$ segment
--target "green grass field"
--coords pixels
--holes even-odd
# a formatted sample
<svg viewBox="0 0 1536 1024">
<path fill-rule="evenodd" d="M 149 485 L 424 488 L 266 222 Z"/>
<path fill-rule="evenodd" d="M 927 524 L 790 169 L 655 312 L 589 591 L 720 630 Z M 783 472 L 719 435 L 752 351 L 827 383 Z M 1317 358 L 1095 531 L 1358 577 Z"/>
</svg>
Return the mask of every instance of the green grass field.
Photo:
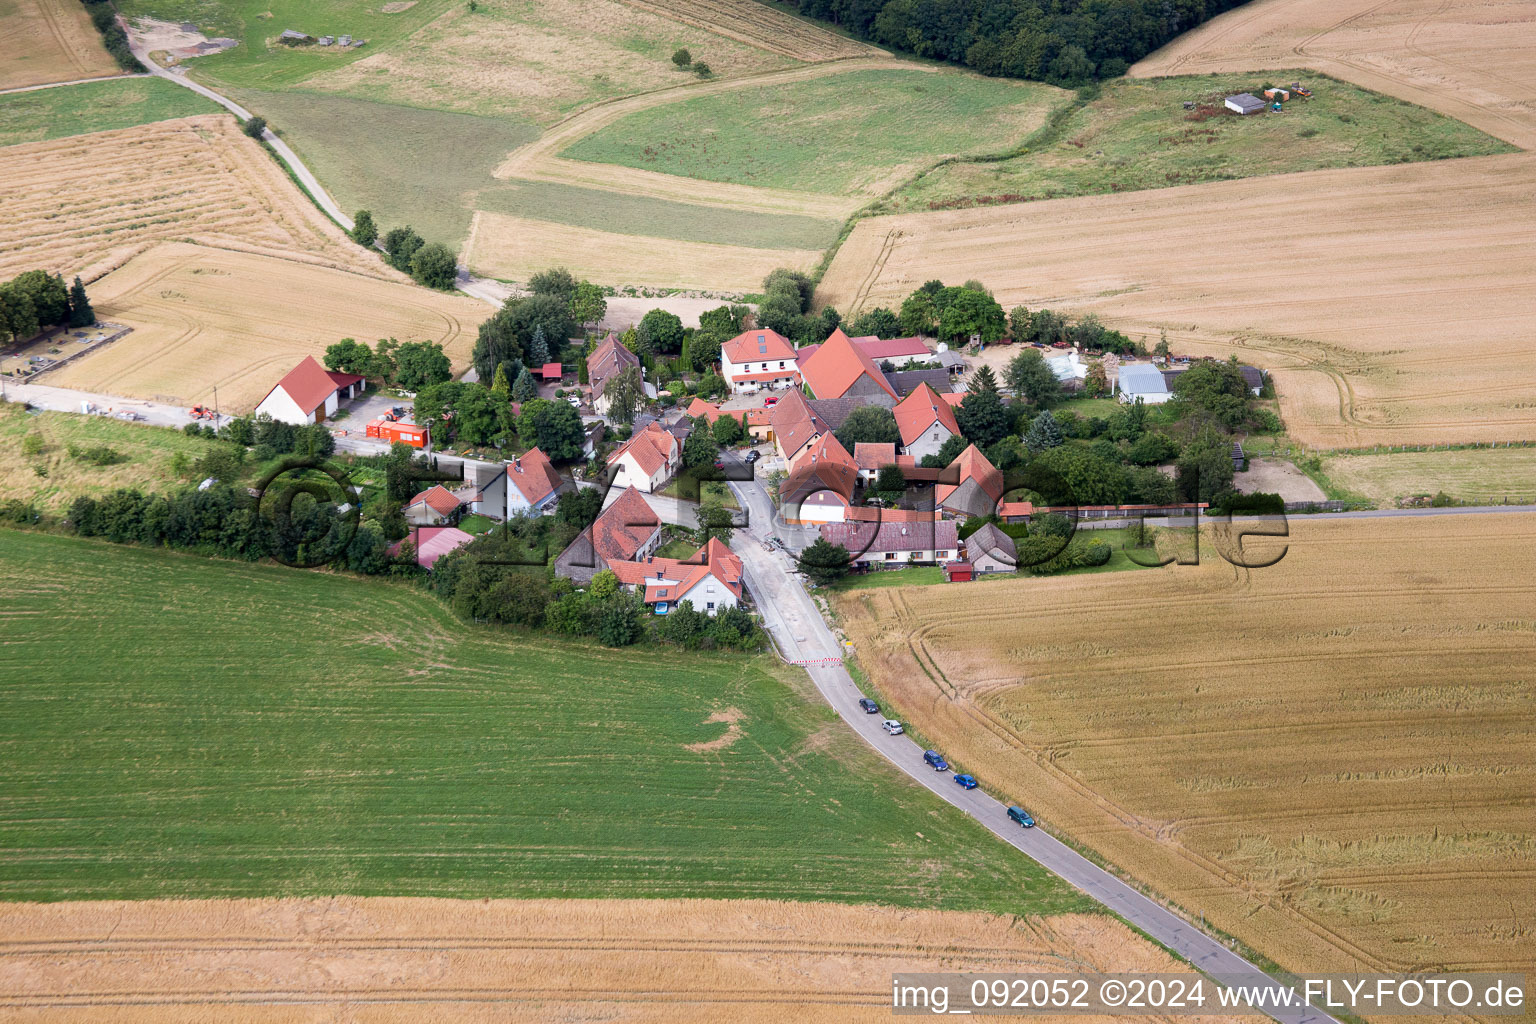
<svg viewBox="0 0 1536 1024">
<path fill-rule="evenodd" d="M 749 210 L 708 207 L 555 183 L 530 181 L 504 184 L 478 194 L 476 209 L 600 230 L 659 238 L 775 249 L 814 249 L 827 247 L 838 237 L 839 222 L 803 216 L 766 214 Z"/>
<path fill-rule="evenodd" d="M 152 78 L 112 80 L 0 95 L 0 147 L 122 128 L 188 116 L 221 112 L 222 108 L 198 94 L 167 81 Z"/>
<path fill-rule="evenodd" d="M 769 659 L 641 649 L 612 650 L 463 625 L 433 599 L 405 585 L 0 530 L 0 586 L 9 594 L 0 669 L 0 897 L 13 900 L 356 895 L 790 898 L 1038 914 L 1093 909 L 1083 898 L 880 760 L 809 693 L 804 677 Z"/>
<path fill-rule="evenodd" d="M 1118 79 L 1103 84 L 1102 93 L 1021 155 L 993 162 L 958 162 L 937 168 L 884 203 L 882 213 L 1119 192 L 1310 170 L 1410 162 L 1514 151 L 1512 147 L 1450 117 L 1311 72 L 1293 70 L 1148 79 Z M 1309 83 L 1315 97 L 1286 102 L 1283 112 L 1244 116 L 1222 114 L 1202 119 L 1201 111 L 1185 111 L 1185 101 L 1221 108 L 1224 96 L 1239 92 L 1260 93 L 1265 82 L 1286 85 L 1293 81 Z"/>
<path fill-rule="evenodd" d="M 402 13 L 385 13 L 377 0 L 234 0 L 120 0 L 116 7 L 128 18 L 150 17 L 173 22 L 193 22 L 208 35 L 236 38 L 243 44 L 223 52 L 195 59 L 191 64 L 199 78 L 258 88 L 282 88 L 315 74 L 342 67 L 403 39 L 455 5 L 456 0 L 419 0 Z M 288 47 L 276 43 L 276 37 L 289 28 L 314 36 L 347 34 L 367 40 L 366 46 L 354 48 Z"/>
<path fill-rule="evenodd" d="M 1498 448 L 1324 456 L 1320 467 L 1327 480 L 1339 491 L 1363 496 L 1390 508 L 1399 497 L 1443 492 L 1455 500 L 1473 504 L 1536 503 L 1536 448 Z"/>
<path fill-rule="evenodd" d="M 943 571 L 939 566 L 919 566 L 909 568 L 880 570 L 848 576 L 830 587 L 840 591 L 900 586 L 947 585 L 961 587 L 971 585 L 963 583 L 948 584 Z M 1101 540 L 1111 545 L 1112 552 L 1110 560 L 1102 566 L 1078 568 L 1054 575 L 1064 576 L 1135 570 L 1149 567 L 1132 560 L 1124 548 L 1129 531 L 1122 529 L 1079 529 L 1074 536 L 1074 542 L 1080 544 Z M 982 583 L 996 579 L 1018 578 L 1021 573 L 997 573 L 978 575 L 971 583 Z M 1150 560 L 1154 555 L 1148 551 L 1143 557 Z"/>
<path fill-rule="evenodd" d="M 475 194 L 482 189 L 499 187 L 490 174 L 507 153 L 537 136 L 537 127 L 512 117 L 488 118 L 323 94 L 235 89 L 230 93 L 237 101 L 265 117 L 317 175 L 344 210 L 371 209 L 382 231 L 407 222 L 427 239 L 457 246 L 467 236 Z"/>
<path fill-rule="evenodd" d="M 838 194 L 863 190 L 875 195 L 945 154 L 989 152 L 1017 145 L 1042 122 L 1049 107 L 1066 94 L 1041 84 L 984 78 L 947 69 L 932 73 L 915 70 L 858 71 L 767 89 L 746 88 L 663 106 L 631 115 L 564 150 L 563 156 L 710 180 Z"/>
</svg>

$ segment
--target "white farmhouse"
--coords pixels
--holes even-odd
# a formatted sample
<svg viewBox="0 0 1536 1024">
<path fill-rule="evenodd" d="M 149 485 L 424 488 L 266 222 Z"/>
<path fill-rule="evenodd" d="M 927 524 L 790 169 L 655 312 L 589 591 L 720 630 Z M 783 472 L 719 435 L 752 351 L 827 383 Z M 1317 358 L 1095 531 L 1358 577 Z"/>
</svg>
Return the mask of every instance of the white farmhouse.
<svg viewBox="0 0 1536 1024">
<path fill-rule="evenodd" d="M 340 401 L 347 400 L 362 392 L 366 384 L 361 375 L 328 371 L 312 356 L 307 356 L 300 364 L 283 377 L 257 406 L 254 413 L 258 416 L 265 414 L 276 420 L 302 426 L 322 421 L 336 412 Z"/>
<path fill-rule="evenodd" d="M 656 492 L 673 474 L 681 462 L 681 445 L 675 436 L 662 427 L 659 422 L 652 421 L 607 457 L 607 463 L 613 470 L 613 487 L 632 487 L 648 493 Z"/>
<path fill-rule="evenodd" d="M 765 387 L 784 388 L 800 385 L 802 379 L 794 347 L 786 338 L 774 331 L 764 328 L 744 332 L 721 346 L 721 373 L 733 394 L 755 391 Z"/>
</svg>

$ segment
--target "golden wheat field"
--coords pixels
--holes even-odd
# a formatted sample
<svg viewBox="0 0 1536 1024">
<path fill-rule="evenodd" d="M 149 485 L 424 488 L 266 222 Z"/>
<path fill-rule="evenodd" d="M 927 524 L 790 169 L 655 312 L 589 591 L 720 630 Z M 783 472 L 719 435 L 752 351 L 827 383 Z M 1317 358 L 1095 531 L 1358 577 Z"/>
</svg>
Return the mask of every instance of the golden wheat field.
<svg viewBox="0 0 1536 1024">
<path fill-rule="evenodd" d="M 566 267 L 579 277 L 631 285 L 749 292 L 759 287 L 767 274 L 780 266 L 809 271 L 820 257 L 819 250 L 767 249 L 627 235 L 481 211 L 475 213 L 464 260 L 476 274 L 521 281 L 553 264 Z"/>
<path fill-rule="evenodd" d="M 403 281 L 405 277 L 386 267 L 378 256 L 354 244 L 294 187 L 278 164 L 241 133 L 232 117 L 220 114 L 181 119 L 0 149 L 0 279 L 37 267 L 91 281 L 161 240 L 177 240 L 266 254 Z"/>
<path fill-rule="evenodd" d="M 969 590 L 946 586 L 865 589 L 836 595 L 836 607 L 860 660 L 889 703 L 982 784 L 1027 806 L 1047 827 L 1078 840 L 1153 889 L 1294 970 L 1536 969 L 1536 763 L 1536 515 L 1489 514 L 1324 522 L 1291 520 L 1288 540 L 1244 541 L 1250 563 L 1289 547 L 1278 565 L 1237 570 L 1205 545 L 1201 563 L 1136 573 L 1008 580 Z"/>
<path fill-rule="evenodd" d="M 101 39 L 82 4 L 72 0 L 8 0 L 0 9 L 0 90 L 47 83 L 102 77 L 120 73 L 117 65 L 101 44 Z"/>
<path fill-rule="evenodd" d="M 799 19 L 754 0 L 622 0 L 630 6 L 697 27 L 772 52 L 807 62 L 825 61 L 884 52 L 857 40 L 837 35 L 811 22 Z"/>
<path fill-rule="evenodd" d="M 1153 337 L 1166 328 L 1177 351 L 1223 356 L 1232 351 L 1274 373 L 1287 430 L 1303 443 L 1329 447 L 1398 443 L 1529 440 L 1536 437 L 1536 365 L 1525 356 L 1536 321 L 1536 247 L 1536 206 L 1530 200 L 1536 157 L 1525 153 L 1413 165 L 1335 170 L 960 211 L 927 212 L 861 220 L 833 261 L 817 295 L 847 316 L 876 305 L 895 306 L 926 279 L 983 280 L 1003 304 L 1091 311 L 1134 336 Z"/>
<path fill-rule="evenodd" d="M 1202 25 L 1136 64 L 1129 73 L 1136 77 L 1286 68 L 1302 65 L 1446 113 L 1524 148 L 1536 148 L 1536 10 L 1529 3 L 1493 0 L 1255 0 Z"/>
<path fill-rule="evenodd" d="M 1066 915 L 1046 919 L 768 901 L 637 900 L 456 901 L 440 899 L 338 898 L 329 900 L 150 901 L 126 903 L 11 904 L 0 906 L 7 955 L 0 967 L 0 1016 L 9 1021 L 176 1022 L 216 1019 L 232 1022 L 537 1022 L 557 1021 L 676 1022 L 683 1024 L 874 1021 L 889 1019 L 890 977 L 894 971 L 1180 971 L 1188 969 L 1108 916 Z"/>
<path fill-rule="evenodd" d="M 327 346 L 347 336 L 370 343 L 382 337 L 441 342 L 458 372 L 467 365 L 478 326 L 494 309 L 468 297 L 262 255 L 168 242 L 143 253 L 92 286 L 93 306 L 102 318 L 134 327 L 132 333 L 98 352 L 86 355 L 43 377 L 42 384 L 182 404 L 211 401 L 215 385 L 225 411 L 248 411 L 305 355 L 321 356 Z"/>
</svg>

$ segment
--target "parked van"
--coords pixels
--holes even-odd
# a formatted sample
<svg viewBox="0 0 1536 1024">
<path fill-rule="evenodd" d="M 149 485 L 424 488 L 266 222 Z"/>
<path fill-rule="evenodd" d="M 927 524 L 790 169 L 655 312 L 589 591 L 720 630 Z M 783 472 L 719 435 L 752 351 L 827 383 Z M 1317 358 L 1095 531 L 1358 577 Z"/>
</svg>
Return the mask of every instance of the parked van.
<svg viewBox="0 0 1536 1024">
<path fill-rule="evenodd" d="M 1009 819 L 1013 820 L 1025 828 L 1029 828 L 1034 827 L 1036 823 L 1032 816 L 1022 808 L 1018 806 L 1010 806 L 1007 812 Z"/>
</svg>

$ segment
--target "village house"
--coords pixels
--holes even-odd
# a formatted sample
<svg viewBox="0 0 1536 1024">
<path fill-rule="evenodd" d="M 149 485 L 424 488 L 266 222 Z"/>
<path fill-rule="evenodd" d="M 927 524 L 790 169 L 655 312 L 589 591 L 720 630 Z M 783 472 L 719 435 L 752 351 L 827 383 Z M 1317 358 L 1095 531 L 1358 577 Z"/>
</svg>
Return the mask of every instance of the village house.
<svg viewBox="0 0 1536 1024">
<path fill-rule="evenodd" d="M 643 560 L 651 556 L 662 543 L 662 522 L 637 489 L 630 487 L 624 489 L 616 500 L 599 514 L 595 522 L 584 530 L 554 561 L 555 573 L 585 586 L 597 572 L 618 562 Z"/>
<path fill-rule="evenodd" d="M 787 465 L 792 465 L 796 457 L 809 445 L 832 428 L 819 417 L 801 392 L 794 390 L 785 395 L 771 411 L 770 422 L 777 454 Z"/>
<path fill-rule="evenodd" d="M 931 386 L 924 383 L 895 406 L 893 413 L 900 433 L 903 452 L 918 461 L 928 455 L 937 454 L 948 439 L 960 433 L 954 410 Z"/>
<path fill-rule="evenodd" d="M 681 461 L 682 446 L 676 437 L 653 420 L 608 456 L 607 464 L 612 470 L 613 486 L 638 488 L 648 493 L 656 491 L 673 475 Z"/>
<path fill-rule="evenodd" d="M 935 488 L 935 501 L 938 506 L 954 513 L 966 516 L 988 516 L 996 510 L 1004 492 L 1004 476 L 973 443 L 965 449 L 941 474 Z"/>
<path fill-rule="evenodd" d="M 323 421 L 336 413 L 339 403 L 362 393 L 366 386 L 364 378 L 360 375 L 326 370 L 313 356 L 308 356 L 281 379 L 255 408 L 255 416 L 268 415 L 274 420 L 301 426 Z"/>
<path fill-rule="evenodd" d="M 1167 403 L 1172 396 L 1162 371 L 1150 363 L 1123 364 L 1119 370 L 1118 378 L 1119 400 L 1130 405 L 1139 399 L 1148 405 Z"/>
<path fill-rule="evenodd" d="M 779 389 L 797 386 L 801 383 L 801 372 L 796 360 L 795 348 L 791 342 L 773 330 L 760 328 L 744 332 L 723 344 L 721 350 L 721 372 L 732 394 L 751 393 L 766 387 Z"/>
<path fill-rule="evenodd" d="M 852 398 L 863 404 L 882 405 L 892 409 L 898 401 L 897 394 L 870 356 L 860 348 L 839 328 L 801 363 L 801 373 L 816 399 Z"/>
<path fill-rule="evenodd" d="M 467 532 L 451 526 L 423 527 L 412 531 L 406 538 L 391 545 L 387 550 L 392 557 L 396 557 L 407 543 L 415 544 L 415 561 L 429 571 L 442 556 L 473 541 L 474 537 Z"/>
<path fill-rule="evenodd" d="M 452 522 L 461 505 L 460 499 L 446 488 L 441 485 L 434 486 L 415 495 L 403 508 L 403 516 L 409 524 L 420 526 L 437 526 Z"/>
<path fill-rule="evenodd" d="M 820 528 L 821 536 L 830 543 L 842 546 L 849 551 L 855 568 L 879 568 L 898 567 L 910 564 L 943 562 L 955 559 L 958 554 L 958 525 L 953 519 L 932 522 L 882 521 L 876 524 L 862 522 L 829 524 Z"/>
<path fill-rule="evenodd" d="M 792 465 L 788 476 L 779 487 L 781 514 L 786 523 L 801 525 L 814 525 L 843 522 L 847 511 L 851 504 L 858 477 L 858 466 L 853 458 L 831 432 L 820 436 L 803 450 Z"/>
<path fill-rule="evenodd" d="M 743 566 L 741 561 L 718 537 L 712 539 L 686 560 L 657 557 L 649 557 L 641 560 L 612 562 L 609 566 L 624 587 L 642 592 L 644 601 L 657 614 L 667 614 L 683 601 L 689 601 L 696 611 L 715 617 L 723 609 L 738 606 L 742 595 Z"/>
<path fill-rule="evenodd" d="M 608 417 L 611 401 L 606 392 L 607 382 L 618 373 L 629 368 L 640 369 L 640 358 L 623 346 L 616 334 L 610 332 L 587 358 L 588 378 L 592 395 L 591 401 L 594 411 L 601 416 Z"/>
<path fill-rule="evenodd" d="M 1017 551 L 1014 539 L 990 522 L 975 530 L 964 542 L 966 558 L 976 574 L 1000 572 L 1013 572 L 1017 567 Z"/>
<path fill-rule="evenodd" d="M 771 442 L 774 438 L 771 424 L 773 410 L 769 408 L 753 408 L 744 410 L 733 411 L 728 414 L 744 420 L 748 433 L 754 442 Z M 719 406 L 695 396 L 685 410 L 685 415 L 690 418 L 704 417 L 712 426 L 719 417 L 726 414 Z"/>
<path fill-rule="evenodd" d="M 504 470 L 489 479 L 472 498 L 471 508 L 473 512 L 503 520 L 522 514 L 548 515 L 553 512 L 560 494 L 571 486 L 559 474 L 542 450 L 535 447 L 507 464 Z"/>
<path fill-rule="evenodd" d="M 860 482 L 867 487 L 873 485 L 877 480 L 880 470 L 889 465 L 895 465 L 905 473 L 916 468 L 917 461 L 912 455 L 897 454 L 895 443 L 857 442 L 853 454 Z"/>
</svg>

